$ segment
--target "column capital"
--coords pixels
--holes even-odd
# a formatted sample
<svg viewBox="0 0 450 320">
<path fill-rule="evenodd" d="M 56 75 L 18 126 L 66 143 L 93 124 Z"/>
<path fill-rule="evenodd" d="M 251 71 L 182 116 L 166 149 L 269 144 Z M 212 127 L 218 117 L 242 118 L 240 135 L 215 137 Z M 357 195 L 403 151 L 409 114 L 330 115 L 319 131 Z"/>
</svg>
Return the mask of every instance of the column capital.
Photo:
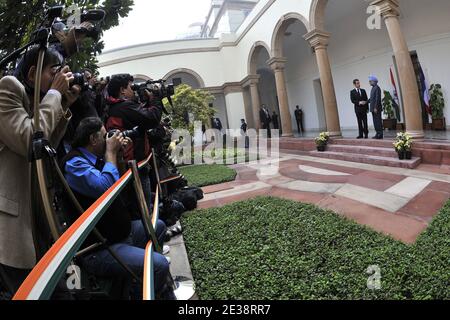
<svg viewBox="0 0 450 320">
<path fill-rule="evenodd" d="M 267 63 L 271 68 L 274 71 L 283 71 L 287 62 L 287 60 L 288 59 L 284 58 L 275 57 L 268 60 Z"/>
<path fill-rule="evenodd" d="M 259 82 L 261 77 L 260 75 L 248 75 L 247 77 L 243 79 L 241 83 L 242 83 L 242 87 L 257 86 Z"/>
<path fill-rule="evenodd" d="M 316 49 L 325 48 L 328 46 L 329 40 L 331 34 L 325 31 L 314 29 L 303 36 L 305 40 L 309 42 L 312 48 Z"/>
<path fill-rule="evenodd" d="M 378 7 L 381 15 L 384 19 L 391 17 L 397 17 L 400 15 L 399 6 L 399 1 L 397 0 L 375 0 L 370 3 L 371 6 L 375 6 Z"/>
</svg>

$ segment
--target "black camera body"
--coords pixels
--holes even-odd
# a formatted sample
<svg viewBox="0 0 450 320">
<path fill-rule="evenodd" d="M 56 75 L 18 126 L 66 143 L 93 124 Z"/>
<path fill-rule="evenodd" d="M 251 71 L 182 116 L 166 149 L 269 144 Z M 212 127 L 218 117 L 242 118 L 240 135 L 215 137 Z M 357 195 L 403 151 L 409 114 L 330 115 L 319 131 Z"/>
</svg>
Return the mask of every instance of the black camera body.
<svg viewBox="0 0 450 320">
<path fill-rule="evenodd" d="M 135 140 L 140 134 L 139 127 L 136 127 L 131 130 L 128 130 L 121 132 L 123 137 L 126 138 L 130 138 L 128 139 Z M 112 130 L 108 132 L 107 137 L 110 138 L 114 136 L 119 130 Z"/>
<path fill-rule="evenodd" d="M 81 86 L 80 87 L 82 92 L 89 90 L 90 86 L 88 82 L 85 79 L 84 75 L 81 73 L 75 72 L 77 73 L 73 73 L 74 80 L 71 83 L 71 87 L 75 85 Z"/>
<path fill-rule="evenodd" d="M 143 83 L 137 83 L 132 85 L 132 90 L 138 93 L 139 97 L 142 102 L 148 102 L 148 98 L 145 92 L 146 90 L 154 95 L 155 99 L 159 100 L 163 100 L 165 98 L 171 98 L 175 93 L 175 88 L 173 84 L 166 85 L 166 80 L 158 80 L 156 81 L 150 80 Z"/>
</svg>

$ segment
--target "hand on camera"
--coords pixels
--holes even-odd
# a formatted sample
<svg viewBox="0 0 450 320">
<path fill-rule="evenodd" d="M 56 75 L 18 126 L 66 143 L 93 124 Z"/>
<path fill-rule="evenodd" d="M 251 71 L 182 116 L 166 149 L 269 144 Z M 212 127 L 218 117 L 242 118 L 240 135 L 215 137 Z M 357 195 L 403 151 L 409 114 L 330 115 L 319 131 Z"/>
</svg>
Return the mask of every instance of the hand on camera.
<svg viewBox="0 0 450 320">
<path fill-rule="evenodd" d="M 127 137 L 128 138 L 124 138 L 122 144 L 122 148 L 125 149 L 126 149 L 127 146 L 132 143 L 132 140 L 131 139 Z"/>
<path fill-rule="evenodd" d="M 69 66 L 66 66 L 60 70 L 55 76 L 52 83 L 51 88 L 51 89 L 59 91 L 63 96 L 70 88 L 70 83 L 74 78 L 72 73 L 70 70 Z"/>
<path fill-rule="evenodd" d="M 77 85 L 74 85 L 68 90 L 64 93 L 64 99 L 67 104 L 67 106 L 70 106 L 78 99 L 81 92 L 81 87 Z"/>
<path fill-rule="evenodd" d="M 106 151 L 107 153 L 116 154 L 122 149 L 124 142 L 125 139 L 120 131 L 118 131 L 110 138 L 107 137 L 106 142 Z"/>
</svg>

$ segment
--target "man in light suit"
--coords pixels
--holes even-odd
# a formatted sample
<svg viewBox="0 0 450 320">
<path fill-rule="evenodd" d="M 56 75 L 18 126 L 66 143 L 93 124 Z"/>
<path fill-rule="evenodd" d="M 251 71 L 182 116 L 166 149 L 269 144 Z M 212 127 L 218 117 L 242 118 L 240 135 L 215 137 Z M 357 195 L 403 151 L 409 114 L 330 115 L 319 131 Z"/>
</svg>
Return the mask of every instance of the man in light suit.
<svg viewBox="0 0 450 320">
<path fill-rule="evenodd" d="M 351 91 L 351 100 L 354 105 L 357 118 L 359 131 L 359 135 L 356 139 L 364 139 L 362 138 L 368 139 L 369 132 L 368 127 L 368 121 L 367 117 L 368 109 L 368 97 L 366 91 L 360 87 L 360 82 L 357 78 L 353 82 L 355 89 Z"/>
<path fill-rule="evenodd" d="M 374 76 L 370 76 L 369 79 L 370 84 L 372 87 L 370 98 L 370 112 L 372 112 L 374 125 L 375 126 L 376 134 L 373 138 L 374 139 L 382 140 L 384 137 L 382 114 L 383 109 L 382 104 L 381 89 L 378 85 L 378 79 Z"/>
<path fill-rule="evenodd" d="M 61 68 L 63 61 L 62 56 L 53 49 L 47 49 L 44 59 L 44 65 L 41 84 L 41 101 L 39 106 L 33 107 L 34 82 L 38 57 L 38 47 L 32 47 L 21 61 L 16 72 L 17 77 L 7 76 L 0 80 L 0 200 L 0 263 L 4 271 L 11 276 L 11 280 L 16 291 L 27 274 L 35 265 L 40 256 L 36 245 L 38 231 L 35 225 L 37 216 L 33 217 L 31 210 L 31 197 L 29 156 L 30 146 L 34 129 L 33 114 L 40 110 L 40 127 L 45 136 L 55 148 L 61 140 L 72 115 L 68 108 L 77 98 L 80 92 L 80 87 L 76 86 L 69 89 L 73 76 L 68 67 Z"/>
</svg>

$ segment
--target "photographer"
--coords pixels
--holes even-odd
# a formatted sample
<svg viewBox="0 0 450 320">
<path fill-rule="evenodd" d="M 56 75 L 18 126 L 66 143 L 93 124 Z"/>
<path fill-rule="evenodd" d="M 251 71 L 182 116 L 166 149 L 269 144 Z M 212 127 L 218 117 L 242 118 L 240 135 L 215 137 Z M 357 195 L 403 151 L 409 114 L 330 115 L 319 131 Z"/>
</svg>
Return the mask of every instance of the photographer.
<svg viewBox="0 0 450 320">
<path fill-rule="evenodd" d="M 72 143 L 75 133 L 76 129 L 81 121 L 86 118 L 91 117 L 98 117 L 96 106 L 96 94 L 92 85 L 94 82 L 91 70 L 85 69 L 82 73 L 83 78 L 86 85 L 83 89 L 78 98 L 73 104 L 70 109 L 73 115 L 71 119 L 67 128 L 66 133 L 61 144 L 58 149 L 58 155 L 60 158 L 66 155 L 70 150 L 70 144 Z"/>
<path fill-rule="evenodd" d="M 130 146 L 125 150 L 124 157 L 126 161 L 135 160 L 139 162 L 146 159 L 150 154 L 150 146 L 147 131 L 159 126 L 162 116 L 162 103 L 153 101 L 153 97 L 151 93 L 145 90 L 149 102 L 143 106 L 135 100 L 136 96 L 132 88 L 134 78 L 128 74 L 119 74 L 112 77 L 108 85 L 108 91 L 109 97 L 107 102 L 108 106 L 106 127 L 107 131 L 114 130 L 126 131 L 138 127 L 139 134 Z M 151 188 L 149 175 L 150 169 L 148 165 L 140 170 L 140 175 L 148 207 L 152 207 L 151 200 Z"/>
<path fill-rule="evenodd" d="M 62 161 L 62 167 L 67 181 L 83 208 L 88 208 L 120 178 L 117 164 L 119 152 L 129 144 L 130 140 L 117 131 L 110 139 L 100 118 L 87 118 L 82 121 L 77 129 L 72 150 Z M 108 245 L 123 262 L 136 274 L 142 276 L 144 267 L 145 248 L 149 240 L 145 233 L 143 224 L 141 220 L 132 221 L 130 212 L 119 197 L 112 204 L 97 225 L 98 230 L 108 241 Z M 92 253 L 83 258 L 83 265 L 90 272 L 98 276 L 117 277 L 124 277 L 129 276 L 121 265 L 115 260 L 108 250 L 103 249 Z M 166 258 L 155 252 L 153 256 L 155 277 L 155 289 L 160 295 L 167 290 L 166 281 L 169 274 L 169 264 Z M 156 234 L 162 246 L 166 230 L 165 224 L 160 219 L 157 223 Z M 95 239 L 88 238 L 83 246 L 87 247 L 95 243 Z M 135 287 L 135 292 L 140 292 L 140 288 Z M 76 220 L 79 216 L 74 216 L 71 220 Z M 139 299 L 139 293 L 133 295 Z"/>
<path fill-rule="evenodd" d="M 49 48 L 45 53 L 40 90 L 41 98 L 39 106 L 33 106 L 34 83 L 37 72 L 37 66 L 39 47 L 35 46 L 29 49 L 22 59 L 16 71 L 16 77 L 8 76 L 0 79 L 0 182 L 0 264 L 4 265 L 9 277 L 19 286 L 29 271 L 36 265 L 38 248 L 35 247 L 36 234 L 40 232 L 35 228 L 36 218 L 32 216 L 31 207 L 29 155 L 34 128 L 34 114 L 39 111 L 40 115 L 40 127 L 46 137 L 53 146 L 57 146 L 64 134 L 68 123 L 72 117 L 69 107 L 77 99 L 80 89 L 77 85 L 69 89 L 73 77 L 68 67 L 61 68 L 63 63 L 63 58 L 56 50 Z"/>
<path fill-rule="evenodd" d="M 162 107 L 158 104 L 150 106 L 151 102 L 144 106 L 137 102 L 135 93 L 132 88 L 132 85 L 134 80 L 132 76 L 128 74 L 121 74 L 112 76 L 108 85 L 108 90 L 109 98 L 107 102 L 108 106 L 108 116 L 105 128 L 109 131 L 115 129 L 123 131 L 139 127 L 140 134 L 138 138 L 130 148 L 126 154 L 126 160 L 133 160 L 142 161 L 150 154 L 150 150 L 147 135 L 147 131 L 157 127 L 160 123 L 162 116 Z M 146 90 L 150 102 L 152 100 L 152 95 Z"/>
</svg>

